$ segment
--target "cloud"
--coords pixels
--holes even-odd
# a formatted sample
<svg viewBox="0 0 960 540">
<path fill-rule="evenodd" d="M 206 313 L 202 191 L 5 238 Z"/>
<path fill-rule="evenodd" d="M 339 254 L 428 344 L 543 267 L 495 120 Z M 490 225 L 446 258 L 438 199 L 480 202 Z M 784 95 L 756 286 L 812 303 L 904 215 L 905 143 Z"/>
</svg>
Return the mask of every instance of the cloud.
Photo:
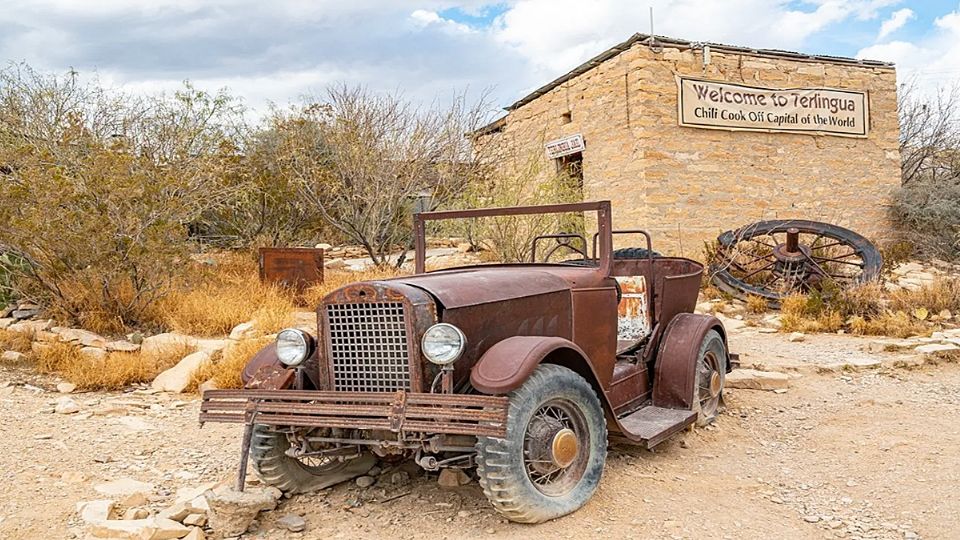
<svg viewBox="0 0 960 540">
<path fill-rule="evenodd" d="M 889 18 L 882 23 L 877 39 L 879 41 L 903 27 L 907 22 L 915 17 L 915 13 L 910 8 L 903 8 L 892 13 Z"/>
<path fill-rule="evenodd" d="M 915 41 L 896 40 L 864 48 L 856 53 L 856 57 L 890 61 L 897 63 L 898 77 L 901 82 L 914 82 L 920 86 L 921 91 L 931 93 L 942 87 L 956 86 L 960 80 L 960 9 L 936 18 L 930 32 Z"/>
</svg>

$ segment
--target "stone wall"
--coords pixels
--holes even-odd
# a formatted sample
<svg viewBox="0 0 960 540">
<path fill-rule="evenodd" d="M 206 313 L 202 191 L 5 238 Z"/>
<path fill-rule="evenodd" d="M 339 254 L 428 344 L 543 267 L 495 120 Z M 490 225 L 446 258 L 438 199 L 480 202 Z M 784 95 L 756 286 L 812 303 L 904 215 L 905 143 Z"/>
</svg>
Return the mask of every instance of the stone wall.
<svg viewBox="0 0 960 540">
<path fill-rule="evenodd" d="M 890 236 L 888 209 L 891 193 L 899 184 L 898 122 L 896 108 L 896 77 L 893 68 L 788 59 L 759 55 L 712 51 L 710 63 L 704 66 L 701 50 L 666 47 L 656 51 L 640 43 L 508 113 L 501 131 L 480 137 L 477 144 L 490 144 L 543 153 L 542 141 L 579 133 L 583 134 L 584 199 L 611 199 L 617 228 L 640 227 L 650 230 L 660 251 L 700 258 L 704 241 L 715 238 L 719 232 L 762 219 L 799 218 L 828 221 L 852 228 L 876 241 Z M 871 128 L 867 139 L 819 135 L 712 130 L 682 127 L 677 124 L 677 74 L 770 88 L 817 87 L 864 90 L 868 92 Z"/>
</svg>

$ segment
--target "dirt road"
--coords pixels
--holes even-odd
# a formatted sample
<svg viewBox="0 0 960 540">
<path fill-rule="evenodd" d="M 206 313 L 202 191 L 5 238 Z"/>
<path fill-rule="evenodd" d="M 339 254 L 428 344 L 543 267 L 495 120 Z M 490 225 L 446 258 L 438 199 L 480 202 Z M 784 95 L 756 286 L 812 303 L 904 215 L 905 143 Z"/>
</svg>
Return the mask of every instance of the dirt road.
<svg viewBox="0 0 960 540">
<path fill-rule="evenodd" d="M 439 488 L 432 476 L 398 474 L 386 467 L 375 486 L 361 490 L 354 483 L 284 501 L 279 509 L 263 516 L 258 528 L 246 538 L 709 538 L 959 538 L 960 490 L 960 365 L 942 364 L 913 369 L 875 369 L 799 376 L 785 394 L 734 389 L 727 394 L 727 409 L 714 427 L 684 433 L 651 452 L 629 447 L 612 447 L 599 493 L 582 511 L 539 527 L 508 524 L 491 510 L 476 483 L 452 491 Z M 56 381 L 21 371 L 0 370 L 0 490 L 0 538 L 86 538 L 74 509 L 76 502 L 99 498 L 93 485 L 125 477 L 155 484 L 151 507 L 162 509 L 177 489 L 230 478 L 237 458 L 240 430 L 237 426 L 211 425 L 198 429 L 196 398 L 145 393 L 91 393 L 71 396 L 82 406 L 79 414 L 54 414 Z M 861 351 L 865 341 L 850 337 L 812 336 L 802 343 L 789 343 L 783 335 L 746 334 L 733 343 L 755 361 L 765 353 L 780 360 L 811 364 L 844 350 Z M 305 515 L 308 527 L 305 533 L 287 533 L 273 525 L 277 518 L 290 513 Z"/>
</svg>

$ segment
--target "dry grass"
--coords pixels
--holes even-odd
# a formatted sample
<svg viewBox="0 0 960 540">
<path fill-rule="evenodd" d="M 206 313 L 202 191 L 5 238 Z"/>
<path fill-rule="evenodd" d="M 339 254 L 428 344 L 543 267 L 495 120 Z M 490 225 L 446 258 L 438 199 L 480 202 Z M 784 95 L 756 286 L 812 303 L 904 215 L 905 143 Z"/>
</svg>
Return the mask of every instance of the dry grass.
<svg viewBox="0 0 960 540">
<path fill-rule="evenodd" d="M 197 336 L 216 336 L 228 334 L 236 325 L 254 319 L 259 332 L 266 334 L 274 333 L 289 325 L 295 306 L 293 296 L 290 292 L 278 287 L 262 284 L 259 280 L 255 265 L 245 267 L 234 259 L 228 259 L 228 263 L 212 271 L 166 296 L 158 307 L 164 326 L 177 332 Z"/>
<path fill-rule="evenodd" d="M 71 345 L 62 343 L 52 343 L 31 355 L 36 370 L 45 373 L 56 373 L 83 390 L 119 390 L 136 383 L 151 381 L 156 375 L 174 365 L 184 357 L 196 350 L 192 346 L 182 345 L 165 349 L 162 353 L 151 354 L 110 352 L 106 357 L 98 359 L 88 357 L 81 354 L 79 349 Z"/>
<path fill-rule="evenodd" d="M 243 369 L 254 355 L 271 342 L 271 338 L 258 338 L 256 339 L 246 340 L 233 344 L 223 351 L 214 355 L 195 373 L 187 390 L 196 391 L 199 385 L 209 380 L 213 380 L 214 384 L 219 388 L 242 388 L 241 374 Z"/>
<path fill-rule="evenodd" d="M 916 291 L 903 290 L 889 293 L 877 282 L 838 292 L 828 297 L 817 295 L 792 295 L 781 301 L 781 330 L 785 332 L 835 332 L 842 329 L 858 335 L 879 335 L 903 338 L 929 334 L 934 327 L 926 320 L 928 313 L 938 313 L 943 310 L 960 311 L 960 279 L 942 279 Z"/>
<path fill-rule="evenodd" d="M 754 295 L 748 295 L 746 302 L 746 308 L 749 313 L 760 314 L 765 313 L 768 309 L 768 304 L 767 300 L 760 296 Z"/>
<path fill-rule="evenodd" d="M 0 352 L 7 351 L 16 351 L 22 353 L 29 353 L 31 349 L 31 336 L 26 333 L 17 332 L 6 330 L 0 330 Z"/>
</svg>

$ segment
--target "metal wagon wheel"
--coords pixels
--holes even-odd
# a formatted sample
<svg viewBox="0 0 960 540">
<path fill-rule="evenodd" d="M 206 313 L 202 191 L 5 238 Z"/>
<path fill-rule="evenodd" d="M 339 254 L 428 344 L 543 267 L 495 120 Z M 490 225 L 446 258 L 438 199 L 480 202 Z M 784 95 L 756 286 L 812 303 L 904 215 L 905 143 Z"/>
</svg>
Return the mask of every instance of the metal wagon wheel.
<svg viewBox="0 0 960 540">
<path fill-rule="evenodd" d="M 875 279 L 879 276 L 883 260 L 876 247 L 861 235 L 836 225 L 806 220 L 771 220 L 754 223 L 733 231 L 727 231 L 718 237 L 719 246 L 717 258 L 711 266 L 713 281 L 720 289 L 739 297 L 754 295 L 767 299 L 771 306 L 778 307 L 780 300 L 789 294 L 816 291 L 828 292 L 849 287 Z"/>
</svg>

